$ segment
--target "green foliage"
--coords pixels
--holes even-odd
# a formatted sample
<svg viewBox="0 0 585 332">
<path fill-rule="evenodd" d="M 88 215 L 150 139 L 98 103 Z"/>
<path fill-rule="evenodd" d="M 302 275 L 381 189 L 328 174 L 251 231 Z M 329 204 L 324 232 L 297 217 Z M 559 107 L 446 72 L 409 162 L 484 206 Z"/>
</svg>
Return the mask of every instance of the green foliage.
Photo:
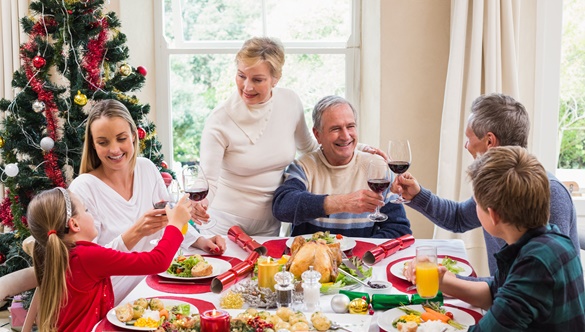
<svg viewBox="0 0 585 332">
<path fill-rule="evenodd" d="M 162 166 L 161 142 L 157 139 L 155 126 L 148 118 L 150 105 L 140 104 L 135 96 L 130 94 L 143 86 L 145 79 L 133 66 L 129 74 L 120 70 L 122 65 L 127 65 L 128 53 L 125 35 L 119 31 L 120 23 L 114 12 L 102 13 L 103 0 L 77 1 L 35 0 L 30 3 L 31 15 L 20 20 L 24 32 L 29 35 L 29 41 L 19 46 L 23 65 L 13 75 L 12 86 L 18 92 L 13 100 L 0 99 L 0 108 L 2 123 L 0 134 L 3 144 L 0 148 L 2 169 L 12 163 L 17 165 L 19 172 L 15 177 L 1 176 L 6 190 L 6 196 L 0 205 L 0 223 L 14 229 L 13 233 L 3 234 L 0 238 L 0 254 L 4 253 L 2 246 L 8 247 L 16 255 L 20 255 L 21 242 L 29 235 L 26 218 L 26 207 L 36 192 L 59 186 L 66 187 L 78 173 L 85 133 L 86 113 L 95 102 L 105 99 L 115 99 L 121 101 L 128 109 L 137 125 L 145 131 L 145 138 L 140 141 L 140 153 L 151 159 L 160 170 L 173 173 Z M 31 264 L 14 259 L 0 266 L 0 276 Z M 45 136 L 54 139 L 54 147 L 46 152 L 41 149 L 40 142 Z M 38 55 L 46 61 L 44 66 L 35 67 L 34 59 Z M 42 100 L 46 107 L 42 110 L 34 110 L 32 106 Z"/>
</svg>

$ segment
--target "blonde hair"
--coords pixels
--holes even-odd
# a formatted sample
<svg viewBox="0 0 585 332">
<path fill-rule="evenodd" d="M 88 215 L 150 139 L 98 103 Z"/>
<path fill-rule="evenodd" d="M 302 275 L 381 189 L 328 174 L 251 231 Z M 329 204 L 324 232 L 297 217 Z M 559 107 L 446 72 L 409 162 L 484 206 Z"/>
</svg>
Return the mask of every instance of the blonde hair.
<svg viewBox="0 0 585 332">
<path fill-rule="evenodd" d="M 62 240 L 67 231 L 68 219 L 66 199 L 58 187 L 38 193 L 30 202 L 27 209 L 27 217 L 29 228 L 35 240 L 33 256 L 33 262 L 40 293 L 40 304 L 38 326 L 40 331 L 57 331 L 56 326 L 60 309 L 64 304 L 67 297 L 66 276 L 69 271 L 69 250 L 75 245 Z M 71 205 L 71 215 L 75 216 L 77 212 L 75 205 Z"/>
<path fill-rule="evenodd" d="M 96 169 L 101 165 L 101 161 L 98 156 L 95 148 L 91 131 L 91 126 L 93 122 L 103 117 L 109 118 L 113 118 L 117 117 L 126 120 L 130 127 L 133 136 L 134 152 L 131 157 L 130 164 L 131 169 L 134 169 L 139 149 L 137 133 L 137 127 L 128 110 L 125 105 L 118 101 L 113 99 L 109 99 L 107 100 L 103 100 L 95 104 L 91 109 L 88 115 L 86 125 L 83 149 L 80 166 L 79 174 L 87 173 Z"/>
<path fill-rule="evenodd" d="M 238 52 L 236 56 L 236 63 L 242 62 L 248 65 L 254 65 L 260 62 L 266 62 L 270 69 L 271 75 L 279 80 L 282 75 L 282 68 L 285 62 L 285 54 L 283 45 L 278 39 L 267 37 L 254 37 L 245 41 L 242 47 Z"/>
<path fill-rule="evenodd" d="M 546 225 L 549 219 L 550 209 L 550 186 L 548 177 L 544 168 L 535 157 L 519 146 L 503 146 L 492 148 L 477 158 L 469 168 L 468 173 L 472 182 L 475 199 L 484 211 L 490 208 L 499 214 L 503 221 L 520 229 L 532 229 Z"/>
</svg>

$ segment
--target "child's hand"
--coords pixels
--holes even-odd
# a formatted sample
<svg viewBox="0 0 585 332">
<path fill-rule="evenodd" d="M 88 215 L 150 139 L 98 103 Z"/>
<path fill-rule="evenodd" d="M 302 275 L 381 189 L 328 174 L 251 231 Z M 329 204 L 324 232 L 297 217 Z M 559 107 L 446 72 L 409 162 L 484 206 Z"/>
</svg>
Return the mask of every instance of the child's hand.
<svg viewBox="0 0 585 332">
<path fill-rule="evenodd" d="M 187 224 L 190 218 L 190 202 L 187 195 L 183 195 L 177 203 L 172 210 L 168 203 L 165 208 L 167 217 L 170 225 L 172 225 L 180 229 L 186 224 Z"/>
</svg>

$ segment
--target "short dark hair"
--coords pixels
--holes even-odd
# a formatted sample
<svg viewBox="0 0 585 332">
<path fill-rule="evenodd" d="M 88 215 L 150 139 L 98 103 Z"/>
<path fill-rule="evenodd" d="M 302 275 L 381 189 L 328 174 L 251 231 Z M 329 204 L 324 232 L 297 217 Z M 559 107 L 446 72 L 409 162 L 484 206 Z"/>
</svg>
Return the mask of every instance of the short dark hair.
<svg viewBox="0 0 585 332">
<path fill-rule="evenodd" d="M 483 95 L 475 99 L 471 107 L 471 114 L 469 118 L 468 125 L 476 136 L 480 139 L 484 138 L 488 132 L 492 132 L 498 140 L 500 146 L 520 146 L 526 149 L 530 127 L 530 121 L 528 113 L 523 105 L 510 96 L 498 93 L 493 94 Z"/>
<path fill-rule="evenodd" d="M 487 150 L 484 154 L 480 155 L 469 167 L 467 172 L 472 182 L 475 200 L 484 211 L 490 208 L 498 213 L 504 222 L 511 224 L 519 228 L 531 229 L 541 227 L 548 223 L 550 211 L 550 184 L 546 171 L 540 162 L 523 148 L 518 146 L 498 146 Z"/>
</svg>

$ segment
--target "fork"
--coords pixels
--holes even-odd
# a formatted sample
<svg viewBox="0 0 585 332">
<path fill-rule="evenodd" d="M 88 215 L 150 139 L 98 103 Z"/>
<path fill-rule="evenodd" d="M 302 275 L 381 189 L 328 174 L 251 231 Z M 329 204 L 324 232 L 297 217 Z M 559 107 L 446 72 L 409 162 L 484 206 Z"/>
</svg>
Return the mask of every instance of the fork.
<svg viewBox="0 0 585 332">
<path fill-rule="evenodd" d="M 340 330 L 345 331 L 352 332 L 352 331 L 339 325 L 339 324 L 335 322 L 331 322 L 331 324 L 329 328 L 329 330 Z"/>
</svg>

